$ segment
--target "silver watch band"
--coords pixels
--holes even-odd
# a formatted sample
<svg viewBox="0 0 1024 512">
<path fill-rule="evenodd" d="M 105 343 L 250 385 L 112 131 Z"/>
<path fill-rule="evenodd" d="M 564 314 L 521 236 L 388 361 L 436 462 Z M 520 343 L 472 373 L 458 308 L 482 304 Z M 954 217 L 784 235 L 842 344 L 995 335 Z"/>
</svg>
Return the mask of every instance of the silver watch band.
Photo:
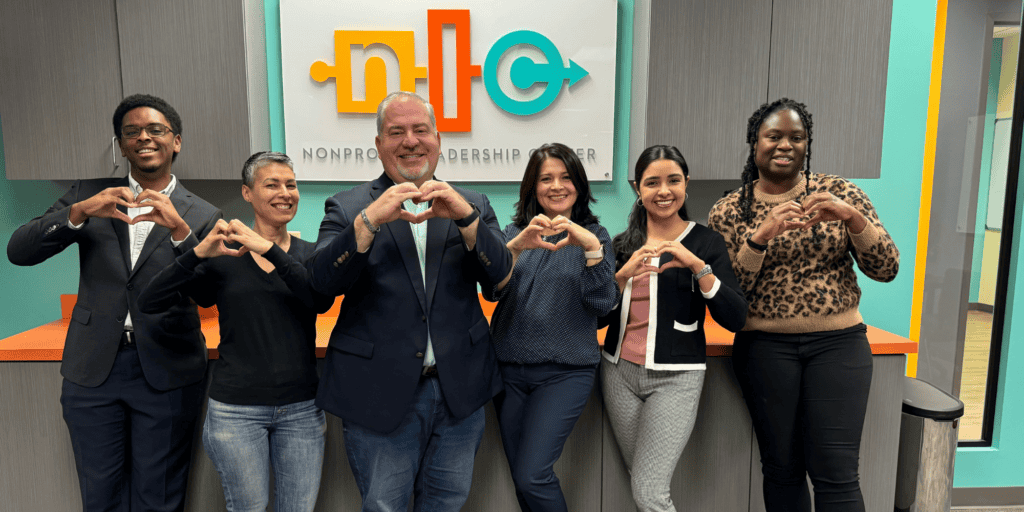
<svg viewBox="0 0 1024 512">
<path fill-rule="evenodd" d="M 604 248 L 602 244 L 599 249 L 595 251 L 584 251 L 584 255 L 586 259 L 602 259 L 604 256 Z"/>
<path fill-rule="evenodd" d="M 712 268 L 710 265 L 706 264 L 701 270 L 694 275 L 694 280 L 698 280 L 705 276 L 712 274 Z"/>
</svg>

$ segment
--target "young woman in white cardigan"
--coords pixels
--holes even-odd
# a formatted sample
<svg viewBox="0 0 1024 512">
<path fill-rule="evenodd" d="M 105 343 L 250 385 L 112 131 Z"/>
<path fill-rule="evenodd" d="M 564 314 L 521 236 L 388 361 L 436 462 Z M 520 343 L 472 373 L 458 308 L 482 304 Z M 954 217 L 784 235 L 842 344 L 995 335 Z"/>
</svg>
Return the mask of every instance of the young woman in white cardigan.
<svg viewBox="0 0 1024 512">
<path fill-rule="evenodd" d="M 705 311 L 709 309 L 715 321 L 732 332 L 743 328 L 748 306 L 735 278 L 723 238 L 719 234 L 688 219 L 685 207 L 688 166 L 679 150 L 671 146 L 653 146 L 643 151 L 636 164 L 633 184 L 638 196 L 625 231 L 614 238 L 612 246 L 616 254 L 616 279 L 622 298 L 616 309 L 602 319 L 601 325 L 608 325 L 601 369 L 603 395 L 613 430 L 630 474 L 633 496 L 639 511 L 675 511 L 670 495 L 670 479 L 693 428 L 704 378 L 706 353 L 704 329 Z"/>
</svg>

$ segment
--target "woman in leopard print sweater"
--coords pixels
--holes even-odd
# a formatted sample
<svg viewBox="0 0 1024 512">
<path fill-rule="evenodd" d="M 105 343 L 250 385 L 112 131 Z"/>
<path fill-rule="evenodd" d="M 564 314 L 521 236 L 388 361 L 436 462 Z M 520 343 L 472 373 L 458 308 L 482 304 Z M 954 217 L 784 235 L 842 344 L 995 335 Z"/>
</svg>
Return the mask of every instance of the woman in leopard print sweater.
<svg viewBox="0 0 1024 512">
<path fill-rule="evenodd" d="M 767 511 L 811 511 L 806 475 L 810 475 L 814 488 L 815 511 L 865 511 L 858 478 L 859 448 L 872 371 L 871 352 L 858 306 L 861 294 L 854 271 L 854 261 L 867 277 L 884 282 L 895 279 L 900 255 L 866 195 L 855 185 L 842 177 L 810 173 L 812 119 L 804 104 L 785 98 L 761 106 L 749 119 L 747 136 L 750 152 L 743 173 L 743 186 L 717 202 L 709 215 L 709 226 L 723 235 L 739 282 L 750 305 L 745 326 L 735 339 L 733 363 L 758 439 L 764 477 L 764 499 Z"/>
</svg>

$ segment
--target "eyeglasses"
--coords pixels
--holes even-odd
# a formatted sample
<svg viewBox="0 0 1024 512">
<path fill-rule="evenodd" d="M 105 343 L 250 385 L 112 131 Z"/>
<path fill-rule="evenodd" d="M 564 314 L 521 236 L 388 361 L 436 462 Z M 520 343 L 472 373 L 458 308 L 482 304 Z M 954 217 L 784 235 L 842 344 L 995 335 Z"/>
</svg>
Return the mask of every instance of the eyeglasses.
<svg viewBox="0 0 1024 512">
<path fill-rule="evenodd" d="M 164 125 L 157 123 L 152 123 L 143 128 L 135 126 L 126 126 L 122 128 L 122 137 L 128 139 L 134 139 L 139 137 L 144 129 L 151 137 L 161 137 L 169 133 L 173 133 L 172 129 Z"/>
</svg>

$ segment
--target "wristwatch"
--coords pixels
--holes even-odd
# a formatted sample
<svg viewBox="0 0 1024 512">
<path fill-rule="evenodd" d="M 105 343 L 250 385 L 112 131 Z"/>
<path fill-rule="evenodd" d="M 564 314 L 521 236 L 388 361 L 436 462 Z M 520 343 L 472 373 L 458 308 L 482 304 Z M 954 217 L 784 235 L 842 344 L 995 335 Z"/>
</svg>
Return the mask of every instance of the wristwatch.
<svg viewBox="0 0 1024 512">
<path fill-rule="evenodd" d="M 706 264 L 701 270 L 694 275 L 694 280 L 699 280 L 705 276 L 712 274 L 712 268 L 710 265 Z"/>
<path fill-rule="evenodd" d="M 604 257 L 604 253 L 603 244 L 595 251 L 584 251 L 584 255 L 586 259 L 601 259 Z"/>
<path fill-rule="evenodd" d="M 477 206 L 474 203 L 470 202 L 469 203 L 473 210 L 472 213 L 461 219 L 453 220 L 456 226 L 461 228 L 465 228 L 469 226 L 479 217 L 481 212 Z"/>
</svg>

